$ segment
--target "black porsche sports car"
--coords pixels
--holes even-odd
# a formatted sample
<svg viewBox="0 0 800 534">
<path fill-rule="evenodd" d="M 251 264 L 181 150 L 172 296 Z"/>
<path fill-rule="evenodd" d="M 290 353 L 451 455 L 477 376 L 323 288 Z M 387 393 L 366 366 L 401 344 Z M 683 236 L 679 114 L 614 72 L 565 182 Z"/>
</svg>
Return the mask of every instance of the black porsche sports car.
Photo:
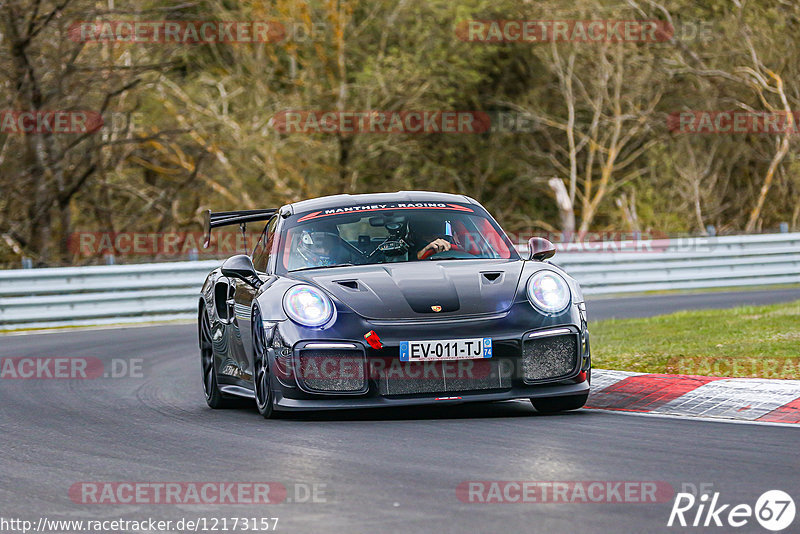
<svg viewBox="0 0 800 534">
<path fill-rule="evenodd" d="M 209 407 L 224 408 L 235 397 L 253 398 L 264 418 L 285 411 L 380 407 L 529 398 L 539 412 L 553 412 L 581 408 L 586 402 L 592 370 L 585 304 L 578 282 L 548 260 L 556 250 L 546 239 L 531 238 L 527 257 L 522 259 L 501 227 L 478 202 L 464 195 L 411 191 L 380 194 L 338 195 L 297 202 L 278 209 L 206 213 L 206 240 L 214 227 L 266 223 L 251 254 L 232 256 L 206 278 L 199 301 L 199 333 L 204 389 Z"/>
</svg>

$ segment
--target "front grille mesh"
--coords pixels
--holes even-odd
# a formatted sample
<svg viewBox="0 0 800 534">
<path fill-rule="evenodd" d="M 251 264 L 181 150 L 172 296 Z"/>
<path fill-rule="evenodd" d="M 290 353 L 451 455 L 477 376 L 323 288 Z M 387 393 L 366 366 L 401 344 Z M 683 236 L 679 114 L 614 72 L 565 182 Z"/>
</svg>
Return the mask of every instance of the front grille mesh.
<svg viewBox="0 0 800 534">
<path fill-rule="evenodd" d="M 372 375 L 377 383 L 379 394 L 385 396 L 430 393 L 446 393 L 510 388 L 509 376 L 503 377 L 500 371 L 499 361 L 495 359 L 450 361 L 404 362 L 394 359 L 389 366 L 373 371 Z"/>
<path fill-rule="evenodd" d="M 520 359 L 519 345 L 496 343 L 494 358 L 488 359 L 457 361 L 400 362 L 396 355 L 366 358 L 362 351 L 341 349 L 302 349 L 295 353 L 294 374 L 302 388 L 311 392 L 337 394 L 356 393 L 366 391 L 370 378 L 377 387 L 377 394 L 384 396 L 423 394 L 438 394 L 505 389 L 511 388 L 514 377 L 519 380 L 520 370 L 525 383 L 553 381 L 569 377 L 577 371 L 579 364 L 579 347 L 577 335 L 572 333 L 523 340 Z"/>
<path fill-rule="evenodd" d="M 578 363 L 578 349 L 577 336 L 573 334 L 563 334 L 565 335 L 550 336 L 530 339 L 523 342 L 522 358 L 523 376 L 526 381 L 550 380 L 568 376 L 576 370 Z"/>
<path fill-rule="evenodd" d="M 320 392 L 339 393 L 349 393 L 361 391 L 366 388 L 365 358 L 360 351 L 346 350 L 301 350 L 295 371 L 299 382 L 307 389 Z"/>
</svg>

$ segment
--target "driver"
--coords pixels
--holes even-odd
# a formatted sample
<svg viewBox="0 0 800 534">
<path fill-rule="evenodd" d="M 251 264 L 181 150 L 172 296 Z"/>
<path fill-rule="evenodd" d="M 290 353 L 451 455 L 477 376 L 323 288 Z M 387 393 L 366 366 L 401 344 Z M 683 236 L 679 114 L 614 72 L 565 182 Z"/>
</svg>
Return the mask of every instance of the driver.
<svg viewBox="0 0 800 534">
<path fill-rule="evenodd" d="M 303 267 L 323 267 L 335 265 L 342 263 L 340 251 L 341 252 L 340 238 L 337 233 L 309 230 L 303 230 L 301 234 L 299 242 L 296 248 L 298 254 L 305 264 Z"/>
</svg>

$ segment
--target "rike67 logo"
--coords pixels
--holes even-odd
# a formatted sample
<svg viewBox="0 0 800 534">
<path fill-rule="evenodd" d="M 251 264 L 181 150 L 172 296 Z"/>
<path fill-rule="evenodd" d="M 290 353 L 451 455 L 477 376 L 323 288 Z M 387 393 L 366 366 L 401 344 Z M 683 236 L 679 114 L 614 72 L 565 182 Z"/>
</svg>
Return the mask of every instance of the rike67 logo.
<svg viewBox="0 0 800 534">
<path fill-rule="evenodd" d="M 697 497 L 691 493 L 678 493 L 675 498 L 667 526 L 696 527 L 729 527 L 738 528 L 752 523 L 753 518 L 765 529 L 775 532 L 783 531 L 793 524 L 796 513 L 795 503 L 790 495 L 780 490 L 770 490 L 762 494 L 756 501 L 754 506 L 743 503 L 734 505 L 720 502 L 720 492 L 705 493 Z"/>
</svg>

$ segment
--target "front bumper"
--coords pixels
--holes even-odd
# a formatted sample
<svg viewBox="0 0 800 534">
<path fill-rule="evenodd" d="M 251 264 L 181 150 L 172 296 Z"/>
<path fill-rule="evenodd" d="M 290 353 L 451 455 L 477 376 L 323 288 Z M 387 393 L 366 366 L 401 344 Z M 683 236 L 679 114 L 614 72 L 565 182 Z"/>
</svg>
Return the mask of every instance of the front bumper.
<svg viewBox="0 0 800 534">
<path fill-rule="evenodd" d="M 349 409 L 447 403 L 479 402 L 586 394 L 589 390 L 588 374 L 591 365 L 586 321 L 576 305 L 559 317 L 543 317 L 528 306 L 517 306 L 501 317 L 455 321 L 435 321 L 411 323 L 369 322 L 357 316 L 338 318 L 336 331 L 321 332 L 304 330 L 289 322 L 274 324 L 272 347 L 268 350 L 273 377 L 273 393 L 277 410 Z M 478 360 L 453 360 L 429 364 L 450 365 L 450 375 L 445 368 L 424 376 L 407 372 L 406 362 L 399 362 L 399 346 L 401 341 L 419 339 L 453 339 L 491 336 L 493 343 L 493 358 Z M 337 352 L 335 358 L 345 357 L 361 364 L 349 367 L 348 379 L 337 382 L 337 372 L 317 374 L 309 381 L 307 371 L 299 365 L 308 348 L 325 347 L 330 350 L 347 346 L 346 352 Z M 568 363 L 564 359 L 564 347 L 553 352 L 541 349 L 525 350 L 526 342 L 545 341 L 556 336 L 570 342 L 575 358 Z M 378 332 L 384 344 L 381 350 L 372 349 L 363 339 L 363 334 L 371 330 Z M 337 391 L 327 390 L 323 376 L 331 381 Z M 362 383 L 352 379 L 360 373 L 364 374 Z M 559 358 L 563 359 L 556 366 L 550 365 Z M 467 375 L 459 374 L 468 367 Z"/>
<path fill-rule="evenodd" d="M 411 406 L 437 404 L 459 404 L 471 402 L 488 402 L 508 400 L 523 398 L 538 398 L 589 394 L 589 381 L 578 383 L 518 388 L 512 388 L 507 391 L 483 393 L 474 392 L 462 394 L 450 399 L 432 395 L 400 397 L 393 398 L 376 396 L 372 397 L 324 398 L 316 398 L 310 399 L 285 397 L 281 390 L 275 391 L 275 409 L 285 411 L 332 410 Z"/>
</svg>

